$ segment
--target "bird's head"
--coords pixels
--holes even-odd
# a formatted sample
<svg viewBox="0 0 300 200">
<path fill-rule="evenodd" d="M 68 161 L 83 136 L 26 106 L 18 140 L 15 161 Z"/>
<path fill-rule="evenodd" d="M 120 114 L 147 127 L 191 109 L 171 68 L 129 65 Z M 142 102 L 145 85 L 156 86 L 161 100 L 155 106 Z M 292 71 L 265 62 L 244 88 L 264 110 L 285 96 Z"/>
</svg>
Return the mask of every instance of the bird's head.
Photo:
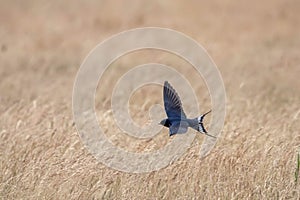
<svg viewBox="0 0 300 200">
<path fill-rule="evenodd" d="M 159 124 L 163 126 L 165 126 L 167 124 L 166 120 L 168 119 L 163 119 Z"/>
</svg>

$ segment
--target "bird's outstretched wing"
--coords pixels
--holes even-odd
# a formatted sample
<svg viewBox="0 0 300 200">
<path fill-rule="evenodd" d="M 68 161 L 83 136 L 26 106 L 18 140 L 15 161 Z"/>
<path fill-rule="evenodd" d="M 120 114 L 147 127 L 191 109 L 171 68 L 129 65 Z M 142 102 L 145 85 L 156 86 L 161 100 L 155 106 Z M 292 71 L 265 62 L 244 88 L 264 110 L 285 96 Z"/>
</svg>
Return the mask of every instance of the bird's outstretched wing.
<svg viewBox="0 0 300 200">
<path fill-rule="evenodd" d="M 173 123 L 172 124 L 169 129 L 170 133 L 170 136 L 175 134 L 186 133 L 188 129 L 188 123 L 183 121 L 176 121 Z"/>
<path fill-rule="evenodd" d="M 176 92 L 170 84 L 166 81 L 164 83 L 163 97 L 164 99 L 164 105 L 166 113 L 169 119 L 184 119 L 186 118 L 186 114 L 184 112 L 180 98 Z"/>
</svg>

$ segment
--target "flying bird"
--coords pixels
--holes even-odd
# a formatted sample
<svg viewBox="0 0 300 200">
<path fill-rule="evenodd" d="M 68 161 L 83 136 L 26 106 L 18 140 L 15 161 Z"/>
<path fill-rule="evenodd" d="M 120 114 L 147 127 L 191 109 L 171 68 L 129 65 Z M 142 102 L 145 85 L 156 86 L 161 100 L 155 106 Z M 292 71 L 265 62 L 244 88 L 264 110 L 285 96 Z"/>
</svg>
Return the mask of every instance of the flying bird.
<svg viewBox="0 0 300 200">
<path fill-rule="evenodd" d="M 182 104 L 180 98 L 175 90 L 167 81 L 164 82 L 163 95 L 164 105 L 167 116 L 167 119 L 163 119 L 159 124 L 169 128 L 169 132 L 170 136 L 181 133 L 186 133 L 188 129 L 189 126 L 199 132 L 203 133 L 211 137 L 217 138 L 216 137 L 209 134 L 207 132 L 203 125 L 203 120 L 206 115 L 211 112 L 211 110 L 200 116 L 196 118 L 192 119 L 187 118 L 187 117 L 182 107 Z"/>
</svg>

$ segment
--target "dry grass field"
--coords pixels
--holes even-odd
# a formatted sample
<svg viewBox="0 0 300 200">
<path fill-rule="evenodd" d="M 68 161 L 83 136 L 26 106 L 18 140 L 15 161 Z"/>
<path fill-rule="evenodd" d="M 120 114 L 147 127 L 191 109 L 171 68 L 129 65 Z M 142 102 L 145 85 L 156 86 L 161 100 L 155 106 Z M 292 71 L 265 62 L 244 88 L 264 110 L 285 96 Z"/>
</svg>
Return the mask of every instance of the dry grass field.
<svg viewBox="0 0 300 200">
<path fill-rule="evenodd" d="M 300 199 L 300 181 L 294 181 L 300 144 L 300 1 L 294 0 L 239 1 L 235 0 L 195 1 L 136 1 L 40 1 L 0 0 L 0 199 Z M 199 135 L 188 150 L 181 158 L 165 168 L 155 172 L 139 174 L 125 173 L 111 169 L 100 163 L 86 150 L 78 135 L 73 121 L 72 108 L 72 90 L 77 70 L 89 51 L 106 38 L 121 31 L 143 26 L 154 26 L 171 28 L 189 35 L 204 46 L 219 68 L 223 78 L 227 95 L 226 121 L 221 136 L 211 154 L 203 159 L 199 159 L 199 151 L 204 135 Z M 131 54 L 123 58 L 107 71 L 107 78 L 104 83 L 105 87 L 100 89 L 102 99 L 96 99 L 98 117 L 107 135 L 115 136 L 115 129 L 110 111 L 110 95 L 114 82 L 132 66 L 149 62 L 158 62 L 172 65 L 189 79 L 202 102 L 203 110 L 207 110 L 211 107 L 208 94 L 197 76 L 189 70 L 189 65 L 166 53 L 144 51 Z M 132 118 L 140 124 L 146 121 L 149 107 L 154 103 L 162 103 L 161 88 L 156 86 L 150 86 L 135 93 L 130 101 Z M 147 148 L 158 149 L 170 140 L 167 129 L 163 129 L 160 136 L 152 140 L 137 142 L 119 138 L 112 139 L 115 144 L 133 151 L 141 151 Z"/>
</svg>

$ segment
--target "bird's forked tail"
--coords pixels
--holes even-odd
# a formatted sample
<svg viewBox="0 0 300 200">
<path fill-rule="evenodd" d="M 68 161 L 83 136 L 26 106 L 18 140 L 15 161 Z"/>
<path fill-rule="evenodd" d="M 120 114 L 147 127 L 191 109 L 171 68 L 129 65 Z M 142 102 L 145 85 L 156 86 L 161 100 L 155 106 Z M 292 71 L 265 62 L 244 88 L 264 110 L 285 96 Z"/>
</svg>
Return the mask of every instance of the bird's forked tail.
<svg viewBox="0 0 300 200">
<path fill-rule="evenodd" d="M 198 122 L 198 131 L 204 133 L 204 134 L 214 138 L 216 138 L 216 137 L 209 134 L 207 132 L 203 124 L 203 120 L 205 116 L 211 112 L 211 110 L 207 112 L 197 118 Z"/>
</svg>

